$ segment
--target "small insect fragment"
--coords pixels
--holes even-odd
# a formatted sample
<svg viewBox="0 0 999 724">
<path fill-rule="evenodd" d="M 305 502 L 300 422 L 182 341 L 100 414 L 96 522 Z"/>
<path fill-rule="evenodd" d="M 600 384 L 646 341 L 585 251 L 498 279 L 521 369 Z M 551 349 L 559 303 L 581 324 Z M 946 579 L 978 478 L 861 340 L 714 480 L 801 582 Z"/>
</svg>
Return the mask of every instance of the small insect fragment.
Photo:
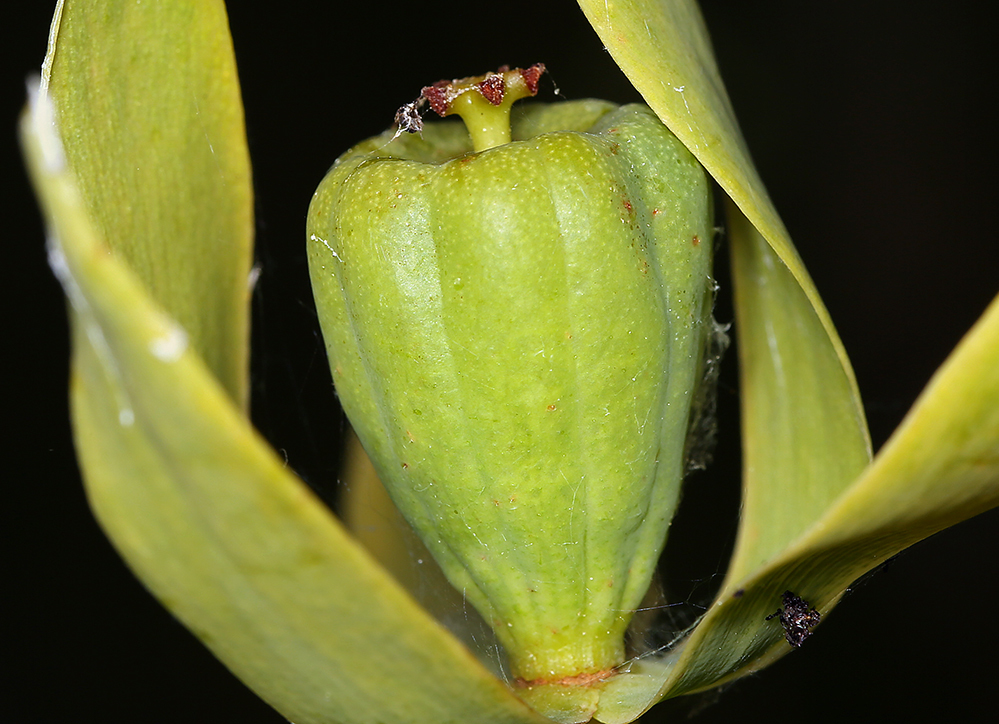
<svg viewBox="0 0 999 724">
<path fill-rule="evenodd" d="M 422 132 L 423 126 L 423 121 L 420 111 L 422 98 L 416 101 L 405 104 L 399 108 L 395 116 L 395 123 L 398 128 L 393 140 L 404 132 L 413 134 Z"/>
<path fill-rule="evenodd" d="M 787 642 L 793 647 L 798 648 L 812 634 L 811 629 L 818 624 L 821 618 L 821 614 L 807 602 L 787 589 L 782 596 L 782 608 L 765 618 L 769 621 L 777 616 L 783 628 Z"/>
</svg>

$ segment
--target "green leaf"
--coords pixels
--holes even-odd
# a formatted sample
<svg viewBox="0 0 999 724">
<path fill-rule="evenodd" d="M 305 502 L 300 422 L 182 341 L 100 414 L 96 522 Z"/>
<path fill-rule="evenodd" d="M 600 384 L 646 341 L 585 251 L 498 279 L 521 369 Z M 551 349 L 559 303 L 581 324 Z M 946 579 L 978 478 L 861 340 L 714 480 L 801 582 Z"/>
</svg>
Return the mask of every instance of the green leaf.
<svg viewBox="0 0 999 724">
<path fill-rule="evenodd" d="M 43 76 L 56 107 L 67 160 L 77 177 L 80 191 L 98 232 L 140 278 L 147 292 L 181 324 L 191 342 L 229 393 L 243 407 L 247 401 L 249 271 L 252 259 L 253 201 L 241 99 L 224 4 L 219 0 L 189 0 L 145 3 L 83 0 L 58 5 Z"/>
<path fill-rule="evenodd" d="M 999 503 L 999 426 L 999 333 L 994 306 L 937 376 L 904 424 L 872 465 L 864 470 L 871 451 L 856 384 L 839 338 L 752 165 L 719 76 L 697 4 L 684 0 L 634 0 L 599 2 L 580 0 L 580 5 L 617 62 L 659 116 L 699 159 L 734 201 L 728 206 L 740 352 L 744 445 L 744 501 L 739 535 L 728 574 L 716 601 L 689 636 L 664 656 L 633 662 L 627 672 L 606 684 L 596 718 L 607 723 L 632 721 L 659 699 L 708 688 L 766 665 L 789 651 L 778 622 L 765 619 L 779 607 L 783 590 L 792 590 L 826 614 L 853 580 L 911 543 Z M 973 406 L 965 398 L 978 394 Z"/>
<path fill-rule="evenodd" d="M 739 358 L 743 445 L 743 496 L 738 537 L 722 593 L 784 550 L 804 532 L 863 470 L 871 458 L 864 417 L 855 403 L 853 381 L 840 362 L 819 317 L 801 287 L 765 240 L 733 203 L 726 204 L 731 248 Z"/>
<path fill-rule="evenodd" d="M 694 0 L 630 0 L 602 3 L 581 0 L 580 4 L 619 65 L 667 126 L 685 143 L 734 201 L 729 207 L 743 394 L 744 506 L 738 541 L 728 578 L 735 581 L 789 545 L 859 473 L 870 458 L 870 442 L 857 387 L 849 362 L 825 309 L 767 195 L 751 161 L 716 66 L 703 20 Z M 773 252 L 758 243 L 765 238 Z"/>
<path fill-rule="evenodd" d="M 153 593 L 243 681 L 289 719 L 299 722 L 464 722 L 476 719 L 515 723 L 542 722 L 428 615 L 354 542 L 332 515 L 263 442 L 187 340 L 179 324 L 147 295 L 139 278 L 104 243 L 62 154 L 47 99 L 40 97 L 23 121 L 22 136 L 31 172 L 50 231 L 50 260 L 69 297 L 73 335 L 72 406 L 77 447 L 90 502 L 102 526 L 133 570 Z"/>
<path fill-rule="evenodd" d="M 462 722 L 482 716 L 506 723 L 541 721 L 395 583 L 254 432 L 245 417 L 247 296 L 252 222 L 249 171 L 235 69 L 223 3 L 190 0 L 170 3 L 76 2 L 58 6 L 42 86 L 22 124 L 22 142 L 48 227 L 50 261 L 69 298 L 73 345 L 71 396 L 76 444 L 88 496 L 98 520 L 128 564 L 149 589 L 239 677 L 286 716 L 298 722 Z"/>
<path fill-rule="evenodd" d="M 635 661 L 626 674 L 610 682 L 602 695 L 597 719 L 608 724 L 631 721 L 660 699 L 714 687 L 729 679 L 763 668 L 790 651 L 777 622 L 765 619 L 779 607 L 783 590 L 792 590 L 827 615 L 853 581 L 911 544 L 999 504 L 999 296 L 932 379 L 899 428 L 871 463 L 794 542 L 753 570 L 748 564 L 739 568 L 739 553 L 716 601 L 687 639 L 661 658 Z M 737 253 L 741 302 L 760 314 L 771 306 L 767 298 L 777 299 L 787 291 L 768 290 L 769 283 L 790 283 L 786 272 L 753 278 L 753 269 L 780 268 L 767 244 L 745 220 L 735 220 L 730 231 L 741 238 Z M 769 486 L 771 503 L 780 511 L 786 504 L 781 495 L 796 501 L 801 493 L 791 485 L 782 488 L 779 480 Z M 749 359 L 743 380 L 760 374 L 759 359 Z M 778 323 L 792 315 L 771 308 L 766 317 Z M 747 334 L 740 338 L 762 347 L 763 343 Z M 741 536 L 737 547 L 754 545 Z M 752 421 L 758 410 L 747 413 L 747 425 Z M 808 336 L 808 324 L 802 325 L 801 335 Z M 817 370 L 831 362 L 817 360 Z M 816 400 L 819 410 L 825 401 Z"/>
<path fill-rule="evenodd" d="M 660 694 L 675 695 L 715 686 L 725 679 L 759 669 L 790 650 L 775 622 L 767 623 L 764 618 L 779 606 L 781 591 L 790 588 L 826 614 L 855 580 L 909 545 L 999 504 L 999 301 L 998 297 L 933 378 L 896 432 L 872 463 L 794 543 L 745 577 L 730 574 L 716 602 L 687 643 Z M 765 251 L 768 247 L 747 222 L 732 230 L 753 237 L 746 246 Z M 773 490 L 776 495 L 795 494 L 794 490 Z"/>
<path fill-rule="evenodd" d="M 849 361 L 827 312 L 753 164 L 716 64 L 705 24 L 695 0 L 579 0 L 580 6 L 617 64 L 663 122 L 683 142 L 766 239 L 800 285 L 814 308 L 851 383 L 858 418 L 862 418 L 862 409 Z"/>
<path fill-rule="evenodd" d="M 826 570 L 816 570 L 807 582 L 787 571 L 752 587 L 744 580 L 781 554 L 813 524 L 860 473 L 869 460 L 865 429 L 854 408 L 851 384 L 816 313 L 797 282 L 763 238 L 731 202 L 728 207 L 736 301 L 742 399 L 744 463 L 743 500 L 739 534 L 730 566 L 715 605 L 686 640 L 659 661 L 637 663 L 621 683 L 612 682 L 602 700 L 601 721 L 629 721 L 658 699 L 714 685 L 754 661 L 773 653 L 787 653 L 778 627 L 765 620 L 779 606 L 782 591 L 792 589 L 814 604 L 825 604 L 837 597 L 853 578 L 842 584 Z M 837 581 L 833 591 L 826 588 L 830 580 Z"/>
</svg>

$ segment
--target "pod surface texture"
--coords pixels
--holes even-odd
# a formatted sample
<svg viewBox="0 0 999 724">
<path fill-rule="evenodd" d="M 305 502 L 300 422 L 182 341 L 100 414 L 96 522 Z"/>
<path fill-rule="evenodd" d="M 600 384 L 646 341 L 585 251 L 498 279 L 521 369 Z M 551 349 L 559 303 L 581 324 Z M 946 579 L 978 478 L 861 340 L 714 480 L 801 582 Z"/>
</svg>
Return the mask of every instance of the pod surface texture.
<svg viewBox="0 0 999 724">
<path fill-rule="evenodd" d="M 624 661 L 624 632 L 652 577 L 679 496 L 689 424 L 712 328 L 712 206 L 709 179 L 694 158 L 646 107 L 582 101 L 526 106 L 514 115 L 513 142 L 473 154 L 461 123 L 428 123 L 420 136 L 383 134 L 354 147 L 338 160 L 313 196 L 308 222 L 310 272 L 334 383 L 345 411 L 393 499 L 456 586 L 483 615 L 507 650 L 514 675 L 525 681 L 548 681 L 608 669 Z"/>
</svg>

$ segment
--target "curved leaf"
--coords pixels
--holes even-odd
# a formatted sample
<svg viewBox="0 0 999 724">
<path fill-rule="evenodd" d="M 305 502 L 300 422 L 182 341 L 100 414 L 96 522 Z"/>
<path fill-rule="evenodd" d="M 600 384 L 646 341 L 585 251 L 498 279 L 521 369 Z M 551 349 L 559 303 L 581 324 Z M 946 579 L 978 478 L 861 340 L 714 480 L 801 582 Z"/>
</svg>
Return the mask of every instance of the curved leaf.
<svg viewBox="0 0 999 724">
<path fill-rule="evenodd" d="M 286 716 L 297 722 L 464 722 L 477 719 L 514 723 L 543 722 L 435 622 L 383 571 L 261 440 L 191 346 L 178 323 L 148 297 L 139 279 L 104 244 L 62 154 L 47 98 L 36 98 L 21 128 L 32 177 L 50 230 L 50 261 L 70 300 L 73 335 L 72 393 L 74 432 L 88 495 L 98 519 L 128 563 L 154 594 L 242 680 Z"/>
<path fill-rule="evenodd" d="M 181 324 L 193 345 L 232 397 L 245 407 L 247 400 L 249 271 L 252 259 L 253 203 L 242 104 L 224 4 L 220 0 L 130 3 L 107 0 L 72 0 L 57 6 L 43 72 L 58 113 L 67 162 L 77 178 L 80 191 L 98 232 L 141 278 L 144 288 Z"/>
<path fill-rule="evenodd" d="M 769 245 L 731 201 L 726 208 L 729 222 L 739 358 L 743 461 L 743 494 L 738 537 L 721 594 L 783 551 L 814 523 L 867 465 L 871 457 L 865 421 L 853 404 L 853 383 L 830 344 L 822 323 L 800 286 Z"/>
<path fill-rule="evenodd" d="M 783 590 L 792 590 L 825 614 L 835 605 L 853 581 L 911 544 L 999 504 L 999 296 L 939 370 L 899 428 L 870 465 L 817 516 L 807 530 L 776 552 L 782 534 L 794 534 L 792 529 L 741 534 L 736 548 L 747 547 L 745 558 L 736 557 L 716 602 L 685 641 L 663 658 L 635 661 L 625 675 L 608 683 L 596 718 L 608 724 L 631 721 L 660 699 L 717 686 L 724 681 L 764 667 L 790 651 L 777 621 L 766 620 L 780 605 Z M 741 240 L 733 245 L 740 312 L 744 388 L 747 426 L 786 428 L 786 418 L 772 414 L 776 399 L 758 400 L 767 389 L 767 380 L 779 382 L 786 376 L 778 370 L 766 370 L 792 353 L 810 357 L 788 334 L 771 336 L 771 328 L 795 329 L 805 341 L 818 324 L 808 320 L 803 299 L 794 304 L 793 283 L 764 240 L 746 220 L 735 215 L 730 231 Z M 769 469 L 776 479 L 757 479 L 758 490 L 746 490 L 745 528 L 753 529 L 753 506 L 773 506 L 775 524 L 793 519 L 795 513 L 781 509 L 796 504 L 819 507 L 815 492 L 834 490 L 813 484 L 821 475 L 807 475 L 812 463 L 763 451 L 763 465 L 747 464 L 747 480 Z M 813 410 L 801 409 L 800 425 L 807 429 L 817 411 L 834 418 L 837 406 L 819 397 L 812 399 Z M 799 464 L 805 472 L 802 490 L 781 484 Z M 830 358 L 812 360 L 810 367 L 830 374 L 836 367 Z M 834 446 L 814 450 L 819 461 L 835 453 Z M 772 339 L 777 347 L 772 355 L 765 352 Z M 838 383 L 834 375 L 827 380 L 832 388 Z M 783 405 L 785 414 L 793 412 L 793 406 Z M 784 297 L 786 309 L 775 308 Z M 742 319 L 756 312 L 756 320 Z"/>
<path fill-rule="evenodd" d="M 910 545 L 945 528 L 999 505 L 999 296 L 933 377 L 896 432 L 870 465 L 797 542 L 742 581 L 728 580 L 718 600 L 691 638 L 685 652 L 666 694 L 675 695 L 719 684 L 717 664 L 696 661 L 701 651 L 710 652 L 719 645 L 729 651 L 730 673 L 738 675 L 763 667 L 790 650 L 780 639 L 780 628 L 763 618 L 779 606 L 782 590 L 793 589 L 825 614 L 856 579 Z"/>
<path fill-rule="evenodd" d="M 777 621 L 765 621 L 780 605 L 783 590 L 795 591 L 824 613 L 834 606 L 851 581 L 908 545 L 940 529 L 996 505 L 995 452 L 999 439 L 993 412 L 999 408 L 994 312 L 984 319 L 952 359 L 934 381 L 910 416 L 940 425 L 914 443 L 910 417 L 871 467 L 862 473 L 871 449 L 853 372 L 826 311 L 760 181 L 747 152 L 713 58 L 703 21 L 694 2 L 687 0 L 580 0 L 581 7 L 621 68 L 668 127 L 688 146 L 734 201 L 729 208 L 741 366 L 744 442 L 744 501 L 739 536 L 730 569 L 717 601 L 689 636 L 664 657 L 632 662 L 627 673 L 607 683 L 596 718 L 607 723 L 631 721 L 660 698 L 695 691 L 762 667 L 789 650 Z M 968 390 L 940 392 L 939 377 L 975 380 Z M 981 396 L 969 417 L 962 397 L 976 386 Z M 961 437 L 971 428 L 977 431 L 973 442 Z"/>
<path fill-rule="evenodd" d="M 703 20 L 694 0 L 628 0 L 602 3 L 580 0 L 581 6 L 619 65 L 663 120 L 709 170 L 739 209 L 729 206 L 743 396 L 744 499 L 742 521 L 728 580 L 737 580 L 790 544 L 861 471 L 871 455 L 869 436 L 853 372 L 832 323 L 751 162 L 715 62 Z M 773 252 L 757 243 L 765 238 Z"/>
<path fill-rule="evenodd" d="M 863 412 L 849 360 L 827 312 L 752 162 L 716 64 L 705 24 L 695 0 L 578 0 L 581 8 L 618 65 L 662 121 L 683 142 L 766 239 L 803 289 L 823 326 L 851 384 L 858 419 L 863 419 Z"/>
</svg>

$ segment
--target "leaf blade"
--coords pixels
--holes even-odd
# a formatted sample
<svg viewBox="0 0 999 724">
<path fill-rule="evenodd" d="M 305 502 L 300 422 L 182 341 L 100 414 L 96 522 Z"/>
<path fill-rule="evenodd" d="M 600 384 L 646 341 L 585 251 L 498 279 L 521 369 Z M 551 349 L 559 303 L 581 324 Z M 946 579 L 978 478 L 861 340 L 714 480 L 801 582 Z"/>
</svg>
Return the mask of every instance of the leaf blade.
<svg viewBox="0 0 999 724">
<path fill-rule="evenodd" d="M 731 230 L 738 324 L 741 357 L 743 390 L 744 510 L 729 580 L 735 580 L 794 540 L 859 473 L 871 456 L 870 440 L 853 370 L 827 312 L 765 190 L 747 150 L 717 68 L 704 22 L 694 0 L 579 0 L 582 8 L 621 68 L 661 118 L 715 178 L 733 201 L 727 210 Z M 763 239 L 774 250 L 772 255 L 758 244 Z M 773 356 L 784 346 L 783 360 Z M 771 294 L 770 286 L 781 289 L 779 295 Z M 791 272 L 792 284 L 781 271 Z"/>
<path fill-rule="evenodd" d="M 812 304 L 854 388 L 855 403 L 862 416 L 859 394 L 848 358 L 825 307 L 776 210 L 751 159 L 715 61 L 708 32 L 695 0 L 579 0 L 579 5 L 620 68 L 663 122 L 682 141 L 765 238 L 799 283 Z"/>
<path fill-rule="evenodd" d="M 745 664 L 733 670 L 732 677 L 763 667 L 790 650 L 777 639 L 767 647 L 760 641 L 766 624 L 757 617 L 767 612 L 767 600 L 773 609 L 785 587 L 800 592 L 825 615 L 857 579 L 905 548 L 941 530 L 999 505 L 999 300 L 998 296 L 930 381 L 901 425 L 867 468 L 801 538 L 738 585 L 725 587 L 729 595 L 715 605 L 695 633 L 705 637 L 701 647 L 710 650 L 718 637 L 712 628 L 733 629 L 733 619 L 758 622 L 750 639 L 756 649 L 769 649 L 755 661 L 744 655 Z M 716 684 L 694 684 L 691 676 L 687 682 L 677 681 L 671 694 L 693 691 Z"/>
<path fill-rule="evenodd" d="M 686 640 L 662 658 L 635 662 L 627 674 L 610 683 L 603 694 L 597 719 L 608 724 L 630 722 L 660 699 L 710 688 L 765 667 L 790 651 L 776 622 L 765 619 L 779 607 L 782 592 L 790 588 L 825 615 L 835 606 L 854 581 L 910 545 L 963 520 L 999 505 L 999 300 L 998 296 L 932 379 L 904 421 L 868 467 L 848 486 L 806 532 L 763 565 L 745 567 L 741 580 L 730 573 L 715 603 Z"/>
<path fill-rule="evenodd" d="M 33 179 L 50 229 L 50 261 L 70 299 L 74 346 L 72 381 L 74 429 L 88 496 L 98 518 L 130 566 L 159 599 L 250 687 L 286 716 L 300 722 L 370 722 L 373 717 L 421 722 L 459 722 L 484 716 L 512 724 L 537 724 L 542 721 L 423 611 L 346 533 L 336 520 L 260 438 L 184 337 L 178 324 L 146 294 L 139 279 L 103 244 L 63 158 L 42 98 L 22 125 L 22 138 Z"/>
<path fill-rule="evenodd" d="M 737 278 L 737 301 L 744 395 L 745 456 L 744 509 L 737 550 L 719 598 L 691 635 L 664 658 L 632 662 L 631 671 L 606 685 L 597 718 L 605 722 L 630 722 L 660 698 L 703 689 L 763 666 L 787 652 L 779 631 L 761 624 L 777 608 L 784 587 L 797 589 L 824 613 L 834 605 L 852 580 L 917 539 L 995 504 L 990 492 L 973 497 L 977 503 L 941 516 L 925 504 L 911 516 L 916 529 L 885 538 L 873 531 L 889 507 L 898 503 L 899 488 L 885 472 L 863 495 L 857 491 L 887 463 L 876 462 L 854 483 L 870 453 L 870 444 L 855 378 L 839 337 L 753 166 L 712 55 L 704 23 L 694 2 L 686 0 L 580 0 L 580 6 L 620 67 L 667 126 L 690 148 L 739 209 L 730 209 L 734 273 Z M 785 349 L 802 379 L 791 379 L 777 367 L 782 357 L 766 349 L 770 341 Z M 847 520 L 870 527 L 866 534 L 848 535 Z M 925 437 L 921 443 L 943 459 L 950 453 Z M 794 388 L 790 404 L 780 398 L 789 381 Z M 781 450 L 767 449 L 769 436 L 780 439 Z M 810 424 L 796 425 L 796 414 L 807 413 Z M 901 470 L 907 454 L 899 453 L 893 466 Z M 797 323 L 806 330 L 798 340 L 792 333 Z M 827 531 L 836 529 L 844 539 L 836 543 Z M 936 413 L 954 413 L 945 404 Z M 801 457 L 816 448 L 814 460 Z M 830 377 L 835 391 L 823 389 Z"/>
<path fill-rule="evenodd" d="M 865 419 L 853 403 L 852 381 L 832 348 L 820 320 L 800 286 L 767 242 L 731 201 L 726 208 L 729 224 L 739 357 L 743 460 L 742 510 L 737 541 L 721 595 L 793 543 L 814 523 L 865 468 L 871 457 Z"/>
<path fill-rule="evenodd" d="M 44 71 L 57 108 L 68 164 L 73 168 L 92 219 L 113 250 L 127 260 L 156 300 L 180 322 L 193 344 L 234 399 L 245 408 L 248 394 L 249 274 L 252 259 L 253 201 L 241 96 L 223 2 L 125 3 L 97 0 L 60 2 L 54 19 Z"/>
</svg>

